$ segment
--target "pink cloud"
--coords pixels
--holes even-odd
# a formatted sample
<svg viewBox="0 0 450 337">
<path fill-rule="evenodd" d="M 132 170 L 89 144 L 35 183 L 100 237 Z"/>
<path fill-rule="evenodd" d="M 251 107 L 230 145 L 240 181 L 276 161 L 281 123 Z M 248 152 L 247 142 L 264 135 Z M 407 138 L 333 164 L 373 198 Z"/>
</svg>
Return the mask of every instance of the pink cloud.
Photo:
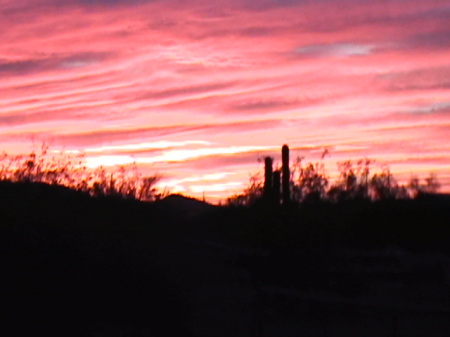
<svg viewBox="0 0 450 337">
<path fill-rule="evenodd" d="M 111 145 L 120 147 L 106 151 L 110 155 L 143 155 L 145 151 L 136 145 L 160 140 L 179 143 L 197 140 L 208 142 L 219 148 L 250 146 L 270 147 L 290 143 L 299 155 L 312 156 L 323 147 L 330 147 L 333 160 L 369 156 L 399 164 L 403 173 L 413 169 L 439 171 L 445 180 L 450 174 L 450 165 L 446 165 L 450 120 L 448 110 L 450 87 L 448 79 L 450 64 L 448 15 L 450 11 L 447 0 L 426 1 L 364 1 L 348 0 L 313 2 L 292 0 L 251 2 L 242 0 L 211 1 L 93 1 L 79 0 L 70 2 L 55 0 L 13 2 L 0 0 L 0 131 L 3 148 L 12 152 L 22 149 L 31 138 L 50 141 L 56 146 L 82 150 L 94 146 Z M 196 169 L 221 171 L 232 165 L 238 174 L 232 177 L 225 176 L 216 188 L 248 177 L 248 172 L 259 168 L 253 153 L 190 158 L 181 163 L 153 165 L 153 169 L 166 171 L 173 179 L 192 174 Z M 186 181 L 185 190 L 191 191 Z M 206 185 L 197 181 L 196 186 Z"/>
</svg>

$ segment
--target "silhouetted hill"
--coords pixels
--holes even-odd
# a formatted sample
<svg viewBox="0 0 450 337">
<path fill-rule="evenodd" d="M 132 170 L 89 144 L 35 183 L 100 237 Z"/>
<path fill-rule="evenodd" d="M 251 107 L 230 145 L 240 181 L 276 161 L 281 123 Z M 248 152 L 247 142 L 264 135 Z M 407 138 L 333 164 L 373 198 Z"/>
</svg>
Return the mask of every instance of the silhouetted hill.
<svg viewBox="0 0 450 337">
<path fill-rule="evenodd" d="M 50 185 L 42 183 L 28 183 L 20 182 L 20 183 L 5 181 L 0 181 L 0 200 L 3 202 L 26 203 L 33 202 L 42 202 L 48 200 L 54 202 L 58 200 L 65 201 L 79 201 L 87 199 L 91 197 L 86 193 L 68 188 L 63 186 L 55 185 Z"/>
<path fill-rule="evenodd" d="M 434 317 L 447 317 L 449 311 L 450 239 L 450 199 L 448 195 L 421 195 L 417 200 L 349 201 L 332 204 L 315 204 L 299 207 L 261 207 L 245 208 L 219 207 L 179 195 L 171 195 L 155 203 L 147 203 L 115 197 L 93 198 L 84 193 L 51 185 L 0 182 L 0 309 L 5 312 L 0 327 L 1 336 L 28 336 L 38 334 L 49 336 L 162 336 L 258 335 L 257 325 L 267 325 L 264 335 L 323 335 L 323 331 L 307 326 L 312 319 L 319 327 L 331 320 L 336 336 L 351 331 L 360 320 L 376 326 L 380 335 L 391 335 L 392 319 L 418 323 L 417 327 L 431 329 L 430 335 L 450 325 L 434 321 Z M 358 335 L 367 335 L 368 327 L 360 326 Z M 428 320 L 422 324 L 415 317 Z"/>
<path fill-rule="evenodd" d="M 183 306 L 173 285 L 173 277 L 168 275 L 156 250 L 167 243 L 167 236 L 164 232 L 165 216 L 150 204 L 116 198 L 93 198 L 86 194 L 61 187 L 42 184 L 16 184 L 1 182 L 0 188 L 0 308 L 4 313 L 0 330 L 1 336 L 27 336 L 36 334 L 50 336 L 103 336 L 104 331 L 124 331 L 123 335 L 187 335 L 181 315 Z"/>
<path fill-rule="evenodd" d="M 217 239 L 249 245 L 260 248 L 292 250 L 307 245 L 322 246 L 326 247 L 340 245 L 356 247 L 385 247 L 391 245 L 397 245 L 417 251 L 436 251 L 449 252 L 450 230 L 450 201 L 446 195 L 424 195 L 417 199 L 372 201 L 368 200 L 350 200 L 337 203 L 324 203 L 287 207 L 270 207 L 258 205 L 248 208 L 222 208 L 196 221 L 191 228 L 192 232 L 196 231 L 202 235 L 208 233 Z"/>
<path fill-rule="evenodd" d="M 445 206 L 446 206 L 450 205 L 450 194 L 438 193 L 420 193 L 417 198 L 417 199 L 431 202 Z"/>
<path fill-rule="evenodd" d="M 208 203 L 201 201 L 197 199 L 188 197 L 178 194 L 172 194 L 157 202 L 155 206 L 160 207 L 171 214 L 175 213 L 182 217 L 189 218 L 201 216 L 209 213 L 215 210 L 216 207 Z"/>
</svg>

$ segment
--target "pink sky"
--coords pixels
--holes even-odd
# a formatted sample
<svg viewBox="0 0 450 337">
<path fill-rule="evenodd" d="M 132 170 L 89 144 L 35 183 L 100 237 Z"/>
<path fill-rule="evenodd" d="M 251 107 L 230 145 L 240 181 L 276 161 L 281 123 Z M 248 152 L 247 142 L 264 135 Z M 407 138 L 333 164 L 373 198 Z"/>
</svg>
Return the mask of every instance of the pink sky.
<svg viewBox="0 0 450 337">
<path fill-rule="evenodd" d="M 279 161 L 279 150 L 284 143 L 290 144 L 292 157 L 303 156 L 312 161 L 318 160 L 323 149 L 328 147 L 327 168 L 332 175 L 339 160 L 367 157 L 388 164 L 398 179 L 408 179 L 414 173 L 423 177 L 435 171 L 445 191 L 450 191 L 450 0 L 388 0 L 229 0 L 223 1 L 127 0 L 0 0 L 0 149 L 12 153 L 29 151 L 32 141 L 51 143 L 51 148 L 85 152 L 89 166 L 137 163 L 146 172 L 163 174 L 162 184 L 178 192 L 215 201 L 242 190 L 247 185 L 249 174 L 260 169 L 257 157 L 272 155 Z"/>
</svg>

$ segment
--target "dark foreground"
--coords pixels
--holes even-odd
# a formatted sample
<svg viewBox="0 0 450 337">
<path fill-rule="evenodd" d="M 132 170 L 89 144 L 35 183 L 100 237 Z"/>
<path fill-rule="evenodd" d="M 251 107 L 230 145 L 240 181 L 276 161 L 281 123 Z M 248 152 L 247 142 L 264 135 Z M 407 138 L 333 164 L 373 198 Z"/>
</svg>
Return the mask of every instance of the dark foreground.
<svg viewBox="0 0 450 337">
<path fill-rule="evenodd" d="M 224 211 L 206 208 L 195 217 L 188 216 L 172 203 L 149 205 L 112 199 L 94 200 L 70 191 L 20 186 L 2 185 L 0 189 L 0 304 L 3 313 L 0 320 L 0 335 L 6 336 L 166 336 L 447 336 L 450 329 L 450 259 L 446 244 L 449 238 L 444 226 L 449 219 L 446 204 L 435 208 L 428 205 L 422 207 L 434 213 L 421 216 L 411 214 L 409 240 L 398 236 L 403 227 L 389 231 L 371 225 L 371 220 L 367 219 L 367 230 L 356 236 L 352 222 L 362 226 L 356 214 L 350 214 L 346 226 L 348 232 L 343 234 L 343 220 L 334 220 L 334 228 L 341 228 L 333 235 L 325 234 L 314 226 L 324 227 L 339 216 L 331 209 L 327 215 L 315 216 L 309 210 L 272 210 L 270 214 L 257 210 L 251 212 L 239 210 Z M 433 220 L 433 233 L 423 229 L 423 243 L 418 236 L 424 218 Z M 380 220 L 391 221 L 395 218 L 384 218 L 377 212 Z M 191 210 L 201 206 L 189 203 Z M 402 205 L 403 211 L 408 214 L 408 206 Z M 302 222 L 295 220 L 300 213 Z"/>
</svg>

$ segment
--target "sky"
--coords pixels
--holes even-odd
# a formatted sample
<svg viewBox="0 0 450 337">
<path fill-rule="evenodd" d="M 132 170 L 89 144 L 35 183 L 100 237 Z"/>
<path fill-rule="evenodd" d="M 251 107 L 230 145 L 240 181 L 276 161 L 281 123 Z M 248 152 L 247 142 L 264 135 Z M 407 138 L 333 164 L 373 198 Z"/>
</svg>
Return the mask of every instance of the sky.
<svg viewBox="0 0 450 337">
<path fill-rule="evenodd" d="M 191 0 L 21 0 L 0 0 L 0 151 L 11 153 L 28 152 L 32 143 L 47 142 L 52 149 L 84 153 L 88 167 L 136 163 L 145 174 L 162 174 L 160 186 L 191 196 L 217 201 L 242 190 L 248 185 L 249 175 L 263 168 L 258 159 L 270 154 L 279 163 L 281 146 L 289 143 L 292 158 L 302 156 L 307 161 L 318 161 L 325 147 L 330 153 L 325 159 L 330 176 L 336 175 L 336 162 L 367 157 L 377 161 L 373 168 L 386 164 L 400 181 L 436 173 L 444 192 L 450 190 L 450 0 Z"/>
</svg>

